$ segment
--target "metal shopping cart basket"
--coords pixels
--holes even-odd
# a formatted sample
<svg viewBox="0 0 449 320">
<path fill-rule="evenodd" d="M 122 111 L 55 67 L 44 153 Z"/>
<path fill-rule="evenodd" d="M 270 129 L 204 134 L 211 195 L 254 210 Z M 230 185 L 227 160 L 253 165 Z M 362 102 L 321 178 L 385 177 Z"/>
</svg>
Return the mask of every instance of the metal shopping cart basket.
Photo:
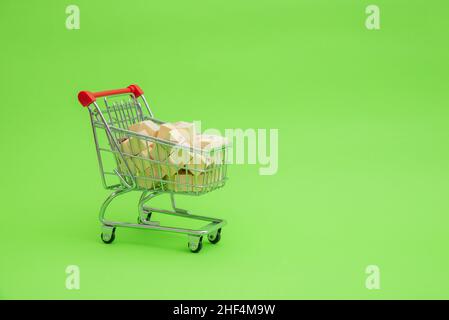
<svg viewBox="0 0 449 320">
<path fill-rule="evenodd" d="M 219 147 L 206 150 L 189 145 L 181 145 L 149 136 L 144 135 L 128 130 L 129 126 L 149 119 L 158 124 L 165 123 L 154 117 L 141 89 L 136 85 L 131 85 L 126 88 L 99 92 L 81 91 L 78 95 L 79 102 L 89 110 L 90 117 L 102 181 L 105 188 L 113 191 L 101 206 L 99 217 L 102 227 L 101 239 L 106 243 L 112 243 L 115 238 L 116 227 L 125 227 L 164 231 L 184 234 L 188 234 L 188 247 L 193 253 L 201 250 L 203 237 L 207 237 L 210 243 L 215 244 L 220 240 L 222 227 L 226 224 L 225 220 L 196 215 L 177 207 L 174 199 L 174 194 L 200 195 L 210 192 L 224 186 L 227 178 L 226 152 L 230 145 L 224 145 Z M 149 157 L 145 157 L 126 152 L 120 144 L 128 139 L 135 139 L 158 152 L 189 152 L 194 155 L 214 159 L 206 166 L 200 166 L 196 164 L 186 164 L 182 167 L 169 161 L 154 160 Z M 109 220 L 105 218 L 106 209 L 114 199 L 131 191 L 138 191 L 142 192 L 138 205 L 138 216 L 137 223 L 122 222 Z M 207 225 L 200 229 L 193 229 L 165 226 L 152 219 L 153 212 L 198 220 L 208 221 Z M 172 210 L 157 209 L 146 205 L 148 201 L 161 194 L 169 194 L 171 200 Z M 197 174 L 186 176 L 185 172 L 194 172 Z M 172 176 L 162 174 L 167 172 L 176 173 Z"/>
</svg>

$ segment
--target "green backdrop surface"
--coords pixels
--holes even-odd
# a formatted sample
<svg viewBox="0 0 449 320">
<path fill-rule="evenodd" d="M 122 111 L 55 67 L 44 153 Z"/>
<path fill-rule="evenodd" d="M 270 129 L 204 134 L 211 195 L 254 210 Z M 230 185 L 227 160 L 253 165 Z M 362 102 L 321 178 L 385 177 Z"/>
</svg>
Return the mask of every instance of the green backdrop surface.
<svg viewBox="0 0 449 320">
<path fill-rule="evenodd" d="M 449 173 L 448 124 L 449 22 L 447 1 L 330 1 L 129 1 L 2 1 L 0 5 L 0 86 L 2 94 L 0 110 L 1 133 L 0 298 L 63 298 L 213 299 L 396 298 L 449 298 L 448 216 Z M 108 193 L 102 189 L 87 110 L 81 108 L 75 97 L 79 90 L 101 90 L 127 86 L 132 83 L 141 85 L 157 117 L 166 120 L 201 120 L 204 128 L 279 128 L 279 171 L 273 176 L 260 176 L 257 165 L 231 165 L 227 187 L 202 197 L 181 197 L 179 206 L 228 220 L 219 245 L 205 244 L 202 253 L 190 254 L 185 236 L 128 229 L 117 229 L 117 239 L 111 246 L 101 243 L 97 209 Z M 131 194 L 111 207 L 113 217 L 134 221 L 138 194 Z M 371 3 L 380 6 L 381 30 L 367 30 L 365 8 Z M 65 8 L 71 3 L 80 6 L 80 30 L 67 30 Z M 381 273 L 380 290 L 368 290 L 365 286 L 367 265 L 378 265 Z M 66 266 L 79 265 L 81 273 L 80 290 L 66 290 Z"/>
</svg>

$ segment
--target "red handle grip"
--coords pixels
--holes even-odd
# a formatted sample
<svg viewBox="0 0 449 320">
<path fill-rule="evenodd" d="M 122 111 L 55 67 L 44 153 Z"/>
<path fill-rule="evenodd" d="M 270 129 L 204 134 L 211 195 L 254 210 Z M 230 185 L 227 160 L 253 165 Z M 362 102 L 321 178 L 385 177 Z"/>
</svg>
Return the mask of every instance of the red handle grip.
<svg viewBox="0 0 449 320">
<path fill-rule="evenodd" d="M 115 95 L 122 94 L 130 93 L 134 95 L 136 98 L 142 95 L 144 93 L 143 92 L 138 85 L 131 85 L 126 88 L 96 92 L 84 91 L 80 91 L 78 94 L 78 99 L 81 104 L 85 107 L 96 101 L 96 98 Z"/>
</svg>

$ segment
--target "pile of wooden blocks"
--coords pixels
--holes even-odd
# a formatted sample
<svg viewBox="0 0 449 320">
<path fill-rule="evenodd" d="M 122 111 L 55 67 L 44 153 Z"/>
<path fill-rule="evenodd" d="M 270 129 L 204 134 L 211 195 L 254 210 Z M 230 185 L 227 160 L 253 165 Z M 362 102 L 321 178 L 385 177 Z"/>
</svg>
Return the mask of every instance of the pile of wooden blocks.
<svg viewBox="0 0 449 320">
<path fill-rule="evenodd" d="M 215 135 L 197 134 L 195 124 L 182 121 L 171 123 L 158 124 L 150 120 L 146 120 L 129 126 L 128 130 L 140 135 L 152 137 L 157 139 L 143 139 L 136 136 L 131 136 L 120 140 L 120 148 L 131 174 L 136 177 L 138 188 L 155 189 L 163 183 L 166 190 L 181 192 L 199 192 L 208 184 L 219 178 L 212 174 L 215 168 L 223 163 L 223 152 L 217 152 L 212 156 L 211 150 L 220 150 L 229 143 L 226 138 Z M 127 173 L 125 163 L 119 158 L 119 168 L 123 173 Z"/>
</svg>

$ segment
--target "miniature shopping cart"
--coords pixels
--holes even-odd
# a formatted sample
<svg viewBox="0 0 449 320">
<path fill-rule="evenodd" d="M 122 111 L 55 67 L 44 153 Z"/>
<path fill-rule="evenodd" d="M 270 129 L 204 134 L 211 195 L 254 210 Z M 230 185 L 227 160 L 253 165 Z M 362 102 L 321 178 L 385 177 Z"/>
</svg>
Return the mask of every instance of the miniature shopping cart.
<svg viewBox="0 0 449 320">
<path fill-rule="evenodd" d="M 191 214 L 186 210 L 176 207 L 174 194 L 200 195 L 213 191 L 224 186 L 227 178 L 226 152 L 230 145 L 225 145 L 205 150 L 191 145 L 180 145 L 172 142 L 141 134 L 128 130 L 129 126 L 145 120 L 150 120 L 160 125 L 164 123 L 154 117 L 141 89 L 136 85 L 131 85 L 123 89 L 98 92 L 81 91 L 78 95 L 79 101 L 84 107 L 88 107 L 103 186 L 107 189 L 113 191 L 101 206 L 99 217 L 102 227 L 101 239 L 106 243 L 112 243 L 115 238 L 116 227 L 125 227 L 164 231 L 184 234 L 188 234 L 188 247 L 193 253 L 201 250 L 203 237 L 207 237 L 210 243 L 215 244 L 220 240 L 222 227 L 227 223 L 223 220 Z M 158 151 L 187 152 L 211 159 L 215 159 L 207 167 L 194 164 L 186 164 L 181 168 L 169 161 L 155 160 L 137 155 L 126 153 L 121 147 L 121 143 L 127 139 L 137 139 Z M 114 199 L 131 191 L 138 191 L 142 192 L 138 205 L 138 216 L 137 223 L 121 222 L 109 220 L 105 218 L 106 209 Z M 207 221 L 207 225 L 200 229 L 192 229 L 176 227 L 162 226 L 159 221 L 154 221 L 152 216 L 153 212 L 193 219 Z M 172 210 L 157 209 L 146 205 L 148 201 L 161 194 L 169 194 L 171 200 Z M 186 172 L 195 172 L 195 175 L 190 175 L 191 179 L 182 179 L 181 171 Z M 161 172 L 179 172 L 170 178 Z M 152 168 L 143 175 L 141 168 Z"/>
</svg>

